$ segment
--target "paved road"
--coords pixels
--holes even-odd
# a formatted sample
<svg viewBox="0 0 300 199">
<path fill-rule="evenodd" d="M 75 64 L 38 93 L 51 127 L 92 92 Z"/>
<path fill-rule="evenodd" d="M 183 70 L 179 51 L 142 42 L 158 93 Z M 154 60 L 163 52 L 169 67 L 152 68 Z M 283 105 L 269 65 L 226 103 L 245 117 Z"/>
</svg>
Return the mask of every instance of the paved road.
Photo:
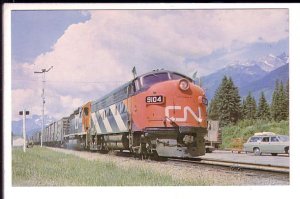
<svg viewBox="0 0 300 199">
<path fill-rule="evenodd" d="M 238 162 L 251 163 L 269 165 L 281 166 L 285 166 L 289 167 L 290 163 L 290 156 L 286 155 L 271 156 L 271 154 L 264 154 L 260 156 L 256 156 L 252 153 L 247 153 L 249 154 L 244 153 L 240 153 L 228 151 L 221 151 L 217 150 L 212 153 L 206 153 L 205 157 L 204 155 L 199 158 L 208 159 L 214 159 L 232 161 Z"/>
</svg>

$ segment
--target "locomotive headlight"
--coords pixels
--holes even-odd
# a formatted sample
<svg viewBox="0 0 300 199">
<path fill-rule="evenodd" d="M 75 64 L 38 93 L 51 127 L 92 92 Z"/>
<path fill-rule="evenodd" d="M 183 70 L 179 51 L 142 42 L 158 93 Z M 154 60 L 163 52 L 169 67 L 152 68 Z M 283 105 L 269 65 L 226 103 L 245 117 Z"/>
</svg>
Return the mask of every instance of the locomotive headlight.
<svg viewBox="0 0 300 199">
<path fill-rule="evenodd" d="M 179 82 L 179 86 L 181 90 L 185 91 L 189 89 L 189 84 L 188 80 L 184 79 L 181 79 Z"/>
<path fill-rule="evenodd" d="M 208 101 L 207 98 L 206 98 L 203 96 L 199 96 L 198 99 L 198 103 L 200 104 L 204 104 L 206 107 L 208 105 Z"/>
</svg>

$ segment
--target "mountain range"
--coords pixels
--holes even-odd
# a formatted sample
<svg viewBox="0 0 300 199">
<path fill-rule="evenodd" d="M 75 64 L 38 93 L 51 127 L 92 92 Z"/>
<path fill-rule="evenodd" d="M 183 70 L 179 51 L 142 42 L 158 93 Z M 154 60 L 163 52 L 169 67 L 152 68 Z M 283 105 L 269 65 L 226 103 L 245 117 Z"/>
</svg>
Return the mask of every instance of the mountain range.
<svg viewBox="0 0 300 199">
<path fill-rule="evenodd" d="M 42 126 L 42 116 L 37 115 L 33 115 L 30 117 L 31 116 L 27 116 L 26 121 L 26 134 L 27 136 L 31 136 L 34 132 L 41 130 Z M 17 121 L 12 121 L 12 131 L 14 135 L 22 135 L 23 124 L 23 120 L 21 119 Z M 46 115 L 44 117 L 45 126 L 55 121 L 56 121 L 56 119 L 50 116 Z"/>
<path fill-rule="evenodd" d="M 224 76 L 231 77 L 234 83 L 239 89 L 239 93 L 242 98 L 246 97 L 250 91 L 257 101 L 262 91 L 264 92 L 267 100 L 271 103 L 272 95 L 273 91 L 275 87 L 275 83 L 277 79 L 285 84 L 288 80 L 289 76 L 289 58 L 287 54 L 283 53 L 276 56 L 272 54 L 262 57 L 257 60 L 254 60 L 246 62 L 237 62 L 229 64 L 225 66 L 221 69 L 209 75 L 205 76 L 201 78 L 201 86 L 205 89 L 208 100 L 212 99 Z"/>
</svg>

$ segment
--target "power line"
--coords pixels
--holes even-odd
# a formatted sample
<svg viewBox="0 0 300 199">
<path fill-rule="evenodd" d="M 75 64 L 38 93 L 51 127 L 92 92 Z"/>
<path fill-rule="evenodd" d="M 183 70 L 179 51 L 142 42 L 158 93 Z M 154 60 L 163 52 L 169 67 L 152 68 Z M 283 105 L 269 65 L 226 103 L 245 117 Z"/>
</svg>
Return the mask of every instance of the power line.
<svg viewBox="0 0 300 199">
<path fill-rule="evenodd" d="M 82 84 L 80 83 L 89 84 L 101 84 L 114 83 L 112 84 L 119 83 L 124 83 L 128 81 L 48 81 L 46 82 L 53 83 L 77 83 Z M 23 79 L 11 79 L 14 81 L 26 81 L 35 82 L 39 82 L 39 80 L 35 80 Z"/>
</svg>

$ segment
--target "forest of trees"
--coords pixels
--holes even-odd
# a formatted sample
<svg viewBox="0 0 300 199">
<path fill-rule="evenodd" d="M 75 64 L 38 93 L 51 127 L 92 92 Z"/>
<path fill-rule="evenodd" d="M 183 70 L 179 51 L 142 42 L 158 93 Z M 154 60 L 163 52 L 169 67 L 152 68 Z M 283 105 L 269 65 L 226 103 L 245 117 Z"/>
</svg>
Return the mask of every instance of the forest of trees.
<svg viewBox="0 0 300 199">
<path fill-rule="evenodd" d="M 221 126 L 225 126 L 229 124 L 234 124 L 242 120 L 256 120 L 277 121 L 288 120 L 289 116 L 289 86 L 288 81 L 285 86 L 282 82 L 276 81 L 275 89 L 273 92 L 271 105 L 267 103 L 264 92 L 261 92 L 260 97 L 257 104 L 255 99 L 250 92 L 245 99 L 241 99 L 238 88 L 234 84 L 230 77 L 224 76 L 221 83 L 209 105 L 208 112 L 209 119 L 215 120 L 219 120 Z"/>
</svg>

